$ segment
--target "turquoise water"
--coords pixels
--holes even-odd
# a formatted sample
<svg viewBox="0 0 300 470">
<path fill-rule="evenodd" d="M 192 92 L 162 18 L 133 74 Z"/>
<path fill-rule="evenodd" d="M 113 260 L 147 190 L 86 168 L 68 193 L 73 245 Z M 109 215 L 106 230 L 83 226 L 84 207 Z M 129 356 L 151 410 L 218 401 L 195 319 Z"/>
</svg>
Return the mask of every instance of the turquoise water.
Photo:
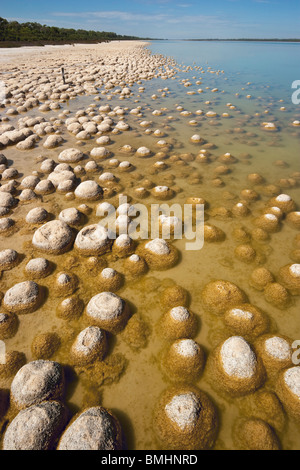
<svg viewBox="0 0 300 470">
<path fill-rule="evenodd" d="M 181 62 L 187 65 L 209 66 L 219 69 L 224 69 L 227 75 L 231 76 L 239 74 L 241 80 L 251 81 L 255 84 L 269 86 L 284 97 L 291 96 L 291 85 L 294 80 L 300 80 L 300 43 L 254 42 L 237 42 L 185 41 L 156 41 L 151 43 L 150 49 L 154 53 L 160 53 L 165 55 L 174 57 L 179 63 Z"/>
</svg>

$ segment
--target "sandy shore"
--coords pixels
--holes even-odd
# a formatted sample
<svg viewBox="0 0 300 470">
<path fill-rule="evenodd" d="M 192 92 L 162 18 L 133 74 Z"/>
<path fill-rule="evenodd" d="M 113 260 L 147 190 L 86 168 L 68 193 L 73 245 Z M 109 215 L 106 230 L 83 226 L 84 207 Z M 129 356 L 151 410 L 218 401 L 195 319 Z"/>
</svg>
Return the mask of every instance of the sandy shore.
<svg viewBox="0 0 300 470">
<path fill-rule="evenodd" d="M 149 43 L 142 41 L 112 41 L 108 43 L 90 44 L 76 44 L 72 45 L 68 44 L 64 45 L 49 45 L 42 47 L 36 47 L 6 48 L 1 49 L 0 58 L 0 63 L 5 64 L 13 63 L 17 62 L 21 59 L 31 60 L 43 58 L 56 57 L 62 57 L 64 54 L 66 59 L 74 58 L 76 56 L 85 56 L 87 53 L 98 54 L 114 55 L 124 51 L 132 50 L 148 45 Z"/>
<path fill-rule="evenodd" d="M 22 118 L 13 123 L 1 125 L 0 148 L 2 149 L 10 145 L 18 144 L 25 150 L 35 147 L 35 134 L 29 129 L 24 116 L 30 109 L 37 107 L 39 111 L 44 112 L 61 109 L 61 104 L 80 95 L 97 95 L 102 87 L 101 94 L 110 92 L 119 95 L 121 99 L 131 95 L 131 87 L 140 80 L 149 80 L 157 76 L 168 78 L 175 73 L 169 66 L 170 62 L 165 58 L 153 55 L 144 47 L 149 43 L 132 41 L 84 45 L 47 46 L 42 48 L 32 47 L 2 51 L 2 73 L 0 77 L 4 83 L 1 88 L 2 98 L 0 105 L 3 110 L 4 115 L 1 119 L 2 123 L 8 122 L 10 117 L 15 117 L 22 113 Z M 56 133 L 60 130 L 50 126 L 50 133 Z M 30 136 L 28 144 L 20 144 Z M 58 125 L 61 129 L 62 121 Z M 28 128 L 24 134 L 24 127 Z M 64 76 L 61 75 L 64 68 Z"/>
</svg>

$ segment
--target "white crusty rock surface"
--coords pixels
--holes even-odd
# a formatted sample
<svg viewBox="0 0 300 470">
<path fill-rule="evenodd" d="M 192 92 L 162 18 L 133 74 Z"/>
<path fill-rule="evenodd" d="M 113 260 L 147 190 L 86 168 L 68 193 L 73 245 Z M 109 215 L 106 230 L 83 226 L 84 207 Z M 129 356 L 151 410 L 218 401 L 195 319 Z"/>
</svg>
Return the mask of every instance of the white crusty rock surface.
<svg viewBox="0 0 300 470">
<path fill-rule="evenodd" d="M 108 411 L 101 407 L 94 407 L 88 409 L 79 415 L 67 428 L 61 438 L 58 446 L 58 450 L 104 450 L 108 451 L 119 450 L 121 449 L 121 432 L 119 423 Z"/>
</svg>

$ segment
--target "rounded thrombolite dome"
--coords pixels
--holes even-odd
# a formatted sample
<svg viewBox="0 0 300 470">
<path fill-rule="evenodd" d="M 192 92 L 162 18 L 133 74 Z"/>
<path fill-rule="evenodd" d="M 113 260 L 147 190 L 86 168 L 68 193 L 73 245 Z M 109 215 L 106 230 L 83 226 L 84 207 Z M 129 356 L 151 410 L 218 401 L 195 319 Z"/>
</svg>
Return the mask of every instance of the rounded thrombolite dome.
<svg viewBox="0 0 300 470">
<path fill-rule="evenodd" d="M 174 216 L 172 216 L 160 215 L 158 219 L 159 219 L 159 225 L 160 235 L 164 238 L 169 238 L 171 234 L 172 235 L 177 235 L 177 233 L 181 234 L 182 232 L 182 222 L 178 217 Z"/>
<path fill-rule="evenodd" d="M 112 333 L 117 333 L 125 327 L 130 314 L 129 309 L 125 301 L 115 294 L 111 292 L 103 292 L 93 297 L 89 302 L 86 308 L 86 316 L 93 324 Z"/>
<path fill-rule="evenodd" d="M 17 203 L 17 201 L 9 192 L 1 191 L 0 194 L 0 205 L 1 207 L 10 208 L 14 207 Z"/>
<path fill-rule="evenodd" d="M 249 244 L 241 244 L 243 245 L 238 245 L 234 251 L 236 258 L 243 262 L 247 263 L 251 263 L 255 261 L 256 257 L 256 252 L 253 247 Z"/>
<path fill-rule="evenodd" d="M 204 241 L 210 243 L 217 242 L 221 242 L 225 240 L 226 236 L 225 232 L 221 229 L 211 224 L 204 224 Z"/>
<path fill-rule="evenodd" d="M 194 337 L 197 331 L 198 322 L 196 315 L 191 312 L 185 307 L 181 306 L 177 306 L 170 309 L 170 310 L 163 314 L 158 323 L 158 333 L 165 339 L 170 341 L 183 338 L 190 338 Z"/>
<path fill-rule="evenodd" d="M 5 312 L 7 313 L 0 313 L 0 340 L 8 339 L 14 336 L 18 328 L 18 324 L 19 324 L 17 315 L 13 313 L 9 313 Z"/>
<path fill-rule="evenodd" d="M 164 353 L 162 359 L 162 367 L 165 373 L 172 382 L 178 382 L 192 383 L 199 378 L 204 368 L 205 362 L 205 354 L 203 348 L 198 343 L 191 339 L 177 339 Z"/>
<path fill-rule="evenodd" d="M 59 348 L 61 343 L 60 337 L 55 333 L 50 332 L 46 333 L 39 334 L 32 340 L 31 348 L 32 356 L 36 359 L 50 359 L 53 355 Z"/>
<path fill-rule="evenodd" d="M 73 274 L 70 274 L 65 272 L 61 272 L 56 275 L 54 288 L 56 295 L 60 297 L 69 295 L 73 294 L 76 289 L 77 289 L 79 282 L 77 276 Z"/>
<path fill-rule="evenodd" d="M 71 354 L 72 364 L 82 366 L 93 363 L 96 359 L 97 360 L 101 361 L 106 353 L 107 347 L 106 333 L 98 327 L 94 326 L 89 326 L 80 332 L 76 338 L 72 346 L 71 350 Z"/>
<path fill-rule="evenodd" d="M 6 155 L 0 154 L 0 165 L 7 165 L 8 163 L 7 158 L 4 156 Z"/>
<path fill-rule="evenodd" d="M 200 197 L 188 197 L 186 200 L 185 204 L 188 204 L 193 206 L 193 208 L 195 208 L 199 205 L 203 205 L 205 210 L 206 209 L 207 209 L 209 205 L 207 201 L 204 198 Z"/>
<path fill-rule="evenodd" d="M 61 319 L 69 321 L 70 320 L 74 320 L 78 319 L 81 315 L 84 309 L 84 305 L 83 301 L 77 296 L 75 295 L 64 299 L 57 307 L 56 312 L 56 316 Z"/>
<path fill-rule="evenodd" d="M 104 268 L 101 272 L 97 279 L 98 286 L 104 291 L 108 291 L 115 292 L 120 289 L 123 285 L 124 283 L 124 279 L 122 274 L 111 268 Z"/>
<path fill-rule="evenodd" d="M 105 450 L 110 451 L 122 449 L 122 431 L 118 420 L 107 410 L 99 406 L 87 409 L 73 420 L 64 432 L 59 442 L 57 450 Z"/>
<path fill-rule="evenodd" d="M 3 306 L 7 311 L 21 314 L 24 313 L 29 313 L 35 311 L 40 305 L 42 298 L 42 294 L 41 289 L 35 282 L 31 281 L 27 281 L 16 284 L 6 292 L 3 301 Z"/>
<path fill-rule="evenodd" d="M 263 388 L 252 394 L 248 395 L 240 399 L 241 409 L 244 417 L 253 418 L 258 418 L 263 420 L 269 424 L 273 428 L 280 433 L 284 431 L 286 424 L 286 415 L 284 411 L 283 407 L 278 397 L 275 392 Z"/>
<path fill-rule="evenodd" d="M 26 362 L 26 357 L 24 353 L 17 351 L 6 351 L 5 355 L 1 362 L 0 363 L 0 379 L 5 379 L 13 377 L 18 371 Z"/>
<path fill-rule="evenodd" d="M 67 420 L 67 412 L 63 404 L 56 401 L 48 401 L 31 406 L 19 412 L 6 429 L 3 442 L 3 450 L 54 450 L 55 444 Z"/>
<path fill-rule="evenodd" d="M 151 152 L 150 149 L 144 146 L 137 148 L 136 155 L 139 157 L 147 157 L 151 156 Z"/>
<path fill-rule="evenodd" d="M 121 161 L 118 166 L 118 170 L 122 171 L 123 172 L 129 172 L 134 170 L 136 168 L 128 161 Z"/>
<path fill-rule="evenodd" d="M 170 244 L 164 239 L 157 238 L 143 244 L 138 247 L 138 254 L 142 256 L 146 261 L 150 268 L 160 270 L 168 269 L 174 266 L 178 260 L 178 253 L 177 249 Z"/>
<path fill-rule="evenodd" d="M 0 221 L 0 233 L 7 233 L 12 230 L 15 225 L 15 221 L 12 219 L 8 217 L 6 218 L 1 218 Z"/>
<path fill-rule="evenodd" d="M 246 419 L 242 418 L 235 423 L 233 431 L 233 439 L 238 450 L 250 450 L 265 451 L 280 450 L 280 443 L 275 431 L 269 424 L 262 420 L 257 418 Z"/>
<path fill-rule="evenodd" d="M 250 340 L 255 338 L 267 332 L 269 327 L 269 320 L 267 316 L 258 308 L 250 304 L 242 304 L 234 307 L 226 311 L 223 317 L 225 325 L 232 331 L 232 333 L 240 335 Z"/>
<path fill-rule="evenodd" d="M 217 412 L 209 397 L 203 392 L 193 387 L 183 385 L 179 387 L 173 387 L 165 391 L 159 399 L 154 412 L 154 429 L 157 439 L 162 447 L 171 450 L 206 450 L 213 447 L 218 431 L 218 423 Z"/>
<path fill-rule="evenodd" d="M 247 302 L 247 297 L 245 293 L 237 286 L 229 281 L 218 280 L 210 282 L 206 285 L 202 292 L 202 299 L 205 309 L 214 314 L 219 315 L 223 314 L 227 310 L 238 305 L 242 304 Z"/>
<path fill-rule="evenodd" d="M 32 225 L 38 224 L 42 224 L 47 220 L 49 216 L 48 212 L 44 208 L 40 207 L 38 207 L 29 211 L 25 219 L 28 224 L 34 224 Z"/>
<path fill-rule="evenodd" d="M 41 163 L 40 170 L 43 173 L 49 173 L 53 172 L 54 169 L 56 165 L 56 163 L 54 160 L 50 159 L 46 159 Z"/>
<path fill-rule="evenodd" d="M 178 285 L 173 285 L 175 286 L 168 287 L 162 292 L 161 299 L 160 298 L 162 305 L 166 308 L 171 308 L 179 306 L 183 306 L 187 307 L 189 304 L 189 294 L 187 290 L 186 290 L 182 287 Z"/>
<path fill-rule="evenodd" d="M 71 191 L 73 191 L 75 186 L 74 182 L 70 180 L 68 180 L 60 182 L 57 188 L 57 191 L 62 194 L 65 194 L 67 199 L 74 199 L 74 193 Z"/>
<path fill-rule="evenodd" d="M 83 159 L 83 153 L 79 150 L 74 148 L 70 148 L 61 152 L 58 157 L 58 161 L 62 163 L 77 163 Z"/>
<path fill-rule="evenodd" d="M 93 160 L 91 160 L 87 162 L 84 168 L 87 173 L 97 173 L 101 169 L 97 163 Z"/>
<path fill-rule="evenodd" d="M 21 409 L 44 402 L 46 400 L 52 400 L 59 399 L 62 397 L 64 389 L 64 372 L 62 366 L 57 362 L 41 360 L 37 360 L 26 364 L 18 371 L 13 380 L 11 386 L 11 397 L 12 401 L 17 408 Z"/>
<path fill-rule="evenodd" d="M 143 258 L 136 254 L 133 254 L 127 258 L 124 263 L 125 272 L 132 276 L 139 276 L 144 274 L 147 272 L 148 268 L 147 264 Z"/>
<path fill-rule="evenodd" d="M 22 203 L 28 203 L 33 202 L 36 198 L 37 200 L 37 196 L 33 190 L 29 189 L 23 189 L 21 193 L 19 195 L 19 201 Z"/>
<path fill-rule="evenodd" d="M 242 226 L 237 226 L 239 227 L 235 227 L 232 232 L 232 236 L 236 241 L 241 242 L 248 242 L 251 240 L 251 236 L 246 228 Z"/>
<path fill-rule="evenodd" d="M 64 253 L 69 250 L 72 246 L 74 239 L 74 235 L 72 230 L 66 223 L 59 220 L 55 220 L 48 222 L 36 230 L 33 236 L 32 243 L 34 247 L 41 251 L 56 255 Z"/>
<path fill-rule="evenodd" d="M 135 191 L 135 196 L 139 199 L 143 199 L 149 196 L 149 192 L 145 189 L 147 188 L 141 187 L 137 187 L 136 189 L 135 187 L 134 193 Z"/>
<path fill-rule="evenodd" d="M 294 366 L 296 367 L 291 367 L 284 370 L 280 373 L 277 379 L 276 388 L 276 392 L 279 398 L 288 414 L 295 418 L 299 423 L 300 413 L 300 366 Z"/>
<path fill-rule="evenodd" d="M 100 255 L 109 251 L 112 244 L 112 241 L 109 236 L 109 233 L 105 227 L 100 224 L 94 224 L 85 227 L 79 232 L 75 240 L 74 248 L 82 255 L 85 256 L 95 256 Z"/>
<path fill-rule="evenodd" d="M 263 291 L 265 287 L 269 284 L 274 282 L 274 277 L 272 273 L 267 269 L 263 267 L 259 267 L 259 268 L 254 269 L 250 277 L 249 284 L 253 287 L 258 290 Z"/>
<path fill-rule="evenodd" d="M 289 264 L 280 268 L 278 278 L 279 282 L 293 295 L 300 295 L 300 264 Z"/>
<path fill-rule="evenodd" d="M 114 223 L 116 234 L 120 235 L 129 232 L 131 232 L 132 223 L 130 217 L 124 214 L 117 216 L 115 223 Z"/>
<path fill-rule="evenodd" d="M 242 396 L 253 392 L 259 388 L 263 383 L 265 378 L 265 371 L 261 360 L 256 355 L 251 347 L 244 338 L 237 336 L 232 336 L 218 346 L 210 355 L 207 363 L 209 374 L 208 376 L 212 386 L 233 396 Z"/>
<path fill-rule="evenodd" d="M 52 193 L 55 192 L 56 187 L 58 187 L 60 183 L 59 181 L 55 187 L 54 183 L 52 182 L 53 181 L 48 179 L 46 180 L 42 180 L 36 185 L 35 189 L 35 193 L 39 195 L 47 195 Z M 63 178 L 62 181 L 64 181 Z M 53 180 L 54 182 L 54 177 Z"/>
<path fill-rule="evenodd" d="M 163 186 L 159 185 L 161 186 L 155 186 L 152 190 L 151 192 L 154 197 L 161 200 L 167 200 L 171 199 L 174 195 L 175 194 L 173 190 L 167 186 Z"/>
<path fill-rule="evenodd" d="M 85 181 L 79 184 L 75 190 L 75 195 L 78 199 L 91 201 L 95 201 L 101 199 L 103 195 L 103 191 L 102 189 L 95 181 L 89 180 L 90 181 Z"/>
<path fill-rule="evenodd" d="M 270 240 L 270 236 L 269 233 L 264 230 L 260 228 L 256 228 L 252 230 L 250 234 L 251 234 L 252 240 L 260 242 L 265 242 Z M 259 261 L 259 256 L 258 259 Z M 260 260 L 259 262 L 261 262 Z"/>
<path fill-rule="evenodd" d="M 289 293 L 285 287 L 281 284 L 276 282 L 271 283 L 267 284 L 264 290 L 264 296 L 267 302 L 271 303 L 273 305 L 277 308 L 284 310 L 286 309 L 290 302 L 290 297 Z"/>
<path fill-rule="evenodd" d="M 58 217 L 59 219 L 60 220 L 71 226 L 75 226 L 81 225 L 82 221 L 82 214 L 78 209 L 74 208 L 68 208 L 61 211 Z"/>
<path fill-rule="evenodd" d="M 50 173 L 47 179 L 47 180 L 51 182 L 55 189 L 56 188 L 60 185 L 59 184 L 64 182 L 65 181 L 69 180 L 75 183 L 76 179 L 75 175 L 71 169 L 63 169 L 56 167 L 54 171 Z M 40 185 L 40 182 L 39 184 L 36 186 Z M 37 191 L 37 186 L 36 188 Z"/>
<path fill-rule="evenodd" d="M 125 234 L 123 234 L 118 237 L 117 237 L 113 244 L 112 249 L 112 253 L 116 255 L 121 258 L 121 257 L 125 257 L 130 255 L 134 253 L 135 247 L 135 242 L 131 239 L 129 235 Z"/>
<path fill-rule="evenodd" d="M 259 195 L 255 190 L 251 189 L 246 189 L 242 190 L 240 195 L 242 200 L 246 200 L 247 202 L 251 202 L 255 201 L 259 199 Z"/>
<path fill-rule="evenodd" d="M 104 159 L 108 158 L 111 154 L 111 152 L 107 149 L 104 147 L 96 147 L 92 149 L 90 153 L 91 157 L 102 159 Z"/>
<path fill-rule="evenodd" d="M 279 221 L 281 221 L 282 220 L 284 215 L 282 211 L 279 207 L 275 206 L 268 206 L 263 210 L 263 214 L 272 214 L 276 216 Z"/>
<path fill-rule="evenodd" d="M 99 182 L 103 184 L 103 185 L 107 185 L 110 186 L 110 185 L 115 183 L 116 182 L 116 178 L 113 173 L 109 172 L 103 172 L 99 177 Z"/>
<path fill-rule="evenodd" d="M 279 371 L 288 367 L 292 366 L 292 340 L 282 335 L 266 334 L 259 337 L 255 342 L 255 348 L 265 367 L 268 377 L 274 377 Z"/>
<path fill-rule="evenodd" d="M 263 230 L 268 233 L 274 233 L 279 231 L 280 227 L 280 222 L 277 216 L 272 213 L 265 213 L 257 218 L 254 222 L 257 227 Z"/>
<path fill-rule="evenodd" d="M 232 209 L 232 214 L 236 217 L 245 217 L 249 215 L 250 213 L 250 211 L 246 204 L 242 202 L 239 202 L 235 204 Z"/>
<path fill-rule="evenodd" d="M 25 272 L 27 276 L 33 279 L 45 278 L 46 277 L 52 272 L 52 268 L 51 264 L 47 259 L 43 258 L 35 258 L 31 260 L 26 264 L 25 268 Z"/>
<path fill-rule="evenodd" d="M 300 230 L 300 212 L 298 211 L 293 211 L 295 212 L 290 212 L 286 217 L 286 223 L 291 227 L 297 230 Z"/>
<path fill-rule="evenodd" d="M 264 177 L 261 175 L 257 173 L 250 173 L 252 174 L 248 174 L 247 178 L 249 182 L 256 185 L 259 184 L 263 184 L 265 181 Z"/>
<path fill-rule="evenodd" d="M 10 209 L 6 207 L 0 206 L 0 216 L 3 217 L 7 215 L 8 213 L 9 215 Z"/>
<path fill-rule="evenodd" d="M 19 256 L 17 252 L 15 250 L 11 249 L 8 249 L 0 251 L 0 271 L 10 270 L 11 269 L 17 265 L 19 261 Z"/>
<path fill-rule="evenodd" d="M 285 194 L 279 194 L 279 195 L 270 199 L 267 205 L 273 207 L 271 206 L 279 207 L 284 214 L 288 214 L 288 213 L 296 210 L 296 205 L 292 198 L 289 195 Z"/>
</svg>

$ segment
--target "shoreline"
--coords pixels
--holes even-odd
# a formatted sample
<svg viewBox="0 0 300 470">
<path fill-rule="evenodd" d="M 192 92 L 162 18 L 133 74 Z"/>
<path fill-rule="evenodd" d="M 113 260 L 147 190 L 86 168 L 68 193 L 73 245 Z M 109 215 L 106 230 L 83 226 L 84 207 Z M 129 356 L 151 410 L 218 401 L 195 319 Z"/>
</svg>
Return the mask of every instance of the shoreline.
<svg viewBox="0 0 300 470">
<path fill-rule="evenodd" d="M 107 40 L 99 41 L 101 40 L 89 41 L 60 41 L 54 42 L 48 41 L 50 42 L 44 41 L 8 41 L 0 42 L 0 50 L 5 49 L 18 49 L 24 47 L 36 47 L 57 46 L 61 46 L 68 45 L 72 46 L 77 45 L 96 45 L 104 43 L 117 42 L 123 42 L 134 41 L 132 42 L 149 41 L 146 39 L 118 39 L 114 40 Z"/>
<path fill-rule="evenodd" d="M 5 48 L 1 49 L 0 63 L 7 63 L 26 54 L 26 59 L 34 59 L 38 55 L 42 55 L 50 53 L 58 53 L 61 51 L 68 51 L 72 57 L 74 53 L 84 54 L 83 49 L 87 52 L 85 53 L 92 52 L 107 53 L 111 55 L 117 52 L 125 52 L 130 48 L 136 49 L 140 47 L 144 47 L 150 44 L 148 41 L 123 40 L 125 41 L 110 41 L 109 43 L 101 42 L 103 43 L 91 44 L 80 43 L 72 44 L 46 45 L 42 47 L 40 46 L 25 46 L 10 48 Z"/>
<path fill-rule="evenodd" d="M 275 42 L 282 43 L 300 43 L 300 39 L 295 38 L 293 39 L 260 39 L 256 38 L 254 39 L 248 38 L 242 39 L 244 38 L 234 39 L 219 39 L 213 38 L 215 39 L 181 39 L 182 41 L 199 42 L 266 42 L 277 43 Z"/>
</svg>

